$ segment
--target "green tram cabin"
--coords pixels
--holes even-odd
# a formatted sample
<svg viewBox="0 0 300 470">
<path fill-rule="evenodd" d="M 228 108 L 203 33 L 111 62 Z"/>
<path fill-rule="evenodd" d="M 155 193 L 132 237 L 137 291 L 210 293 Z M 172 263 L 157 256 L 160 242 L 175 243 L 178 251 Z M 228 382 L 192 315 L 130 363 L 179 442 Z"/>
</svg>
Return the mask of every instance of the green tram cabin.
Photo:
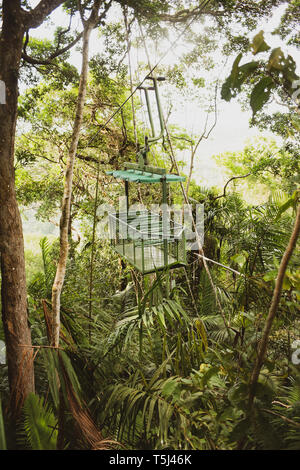
<svg viewBox="0 0 300 470">
<path fill-rule="evenodd" d="M 165 169 L 156 168 L 145 165 L 141 168 L 141 164 L 127 163 L 124 169 L 106 172 L 118 179 L 124 180 L 127 205 L 127 212 L 109 213 L 110 240 L 112 248 L 138 270 L 143 274 L 148 274 L 168 268 L 172 269 L 186 265 L 186 243 L 184 226 L 170 219 L 168 212 L 164 210 L 167 206 L 167 183 L 184 181 L 185 177 L 172 174 L 167 174 Z M 128 201 L 129 195 L 129 182 L 150 184 L 161 183 L 163 196 L 163 210 L 161 214 L 146 210 L 130 212 Z"/>
</svg>

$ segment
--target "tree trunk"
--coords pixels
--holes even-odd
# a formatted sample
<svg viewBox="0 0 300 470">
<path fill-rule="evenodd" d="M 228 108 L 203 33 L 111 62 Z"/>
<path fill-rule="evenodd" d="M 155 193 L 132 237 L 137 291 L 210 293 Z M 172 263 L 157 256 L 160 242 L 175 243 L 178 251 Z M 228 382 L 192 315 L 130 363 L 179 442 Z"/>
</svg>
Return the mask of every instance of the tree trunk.
<svg viewBox="0 0 300 470">
<path fill-rule="evenodd" d="M 59 346 L 60 322 L 60 314 L 61 294 L 65 276 L 69 249 L 68 236 L 70 217 L 73 177 L 73 173 L 79 138 L 83 117 L 83 113 L 86 94 L 88 70 L 89 42 L 91 32 L 94 26 L 93 22 L 86 22 L 84 27 L 83 40 L 82 66 L 77 103 L 76 113 L 70 147 L 67 161 L 65 174 L 64 193 L 62 203 L 62 210 L 60 222 L 60 251 L 56 274 L 52 290 L 52 332 L 51 345 L 55 347 Z"/>
<path fill-rule="evenodd" d="M 6 93 L 6 104 L 0 104 L 0 235 L 2 316 L 6 345 L 9 381 L 11 396 L 11 409 L 14 416 L 18 413 L 27 394 L 34 391 L 34 380 L 33 357 L 30 330 L 28 323 L 24 247 L 22 224 L 15 193 L 14 154 L 15 134 L 17 114 L 18 84 L 18 77 L 23 41 L 24 27 L 18 1 L 12 0 L 8 2 L 3 2 L 3 22 L 0 43 L 0 79 L 5 83 Z"/>
</svg>

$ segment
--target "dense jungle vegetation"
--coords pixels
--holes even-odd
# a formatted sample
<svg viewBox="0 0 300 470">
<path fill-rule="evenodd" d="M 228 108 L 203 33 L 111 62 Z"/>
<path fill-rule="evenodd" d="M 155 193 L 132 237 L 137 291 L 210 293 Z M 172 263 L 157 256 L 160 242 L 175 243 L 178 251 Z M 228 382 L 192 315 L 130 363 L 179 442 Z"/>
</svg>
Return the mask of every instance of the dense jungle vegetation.
<svg viewBox="0 0 300 470">
<path fill-rule="evenodd" d="M 42 450 L 115 449 L 138 450 L 162 449 L 185 450 L 300 450 L 300 197 L 299 150 L 300 111 L 299 100 L 300 80 L 296 60 L 299 47 L 300 1 L 203 0 L 105 1 L 5 0 L 1 1 L 0 78 L 7 90 L 0 106 L 0 232 L 2 320 L 0 324 L 0 448 Z M 169 204 L 189 204 L 194 217 L 195 204 L 204 204 L 204 238 L 197 250 L 187 249 L 187 266 L 163 270 L 144 276 L 112 250 L 109 239 L 102 237 L 104 205 L 118 207 L 119 197 L 124 195 L 124 185 L 106 172 L 123 168 L 125 162 L 134 162 L 146 135 L 151 136 L 143 94 L 137 88 L 148 74 L 167 78 L 159 84 L 165 123 L 163 138 L 149 147 L 149 164 L 186 177 L 185 183 L 170 183 Z M 213 135 L 224 103 L 234 103 L 251 113 L 250 125 L 258 135 L 240 151 L 221 151 L 213 157 L 223 177 L 224 185 L 209 184 L 198 176 L 205 165 L 201 146 Z M 148 206 L 162 201 L 157 184 L 130 184 L 130 201 Z M 199 129 L 191 131 L 183 120 L 171 120 L 188 100 L 199 115 Z M 264 32 L 264 25 L 275 15 L 278 20 L 270 36 Z M 158 116 L 154 115 L 155 126 L 159 126 Z"/>
</svg>

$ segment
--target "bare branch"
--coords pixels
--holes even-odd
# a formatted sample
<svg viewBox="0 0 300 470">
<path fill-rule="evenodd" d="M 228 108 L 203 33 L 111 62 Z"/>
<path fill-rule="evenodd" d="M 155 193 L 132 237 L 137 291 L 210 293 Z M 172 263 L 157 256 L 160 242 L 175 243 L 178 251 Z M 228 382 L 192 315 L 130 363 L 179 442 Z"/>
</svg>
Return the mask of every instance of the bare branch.
<svg viewBox="0 0 300 470">
<path fill-rule="evenodd" d="M 220 198 L 225 197 L 226 197 L 226 191 L 227 187 L 231 181 L 238 179 L 245 178 L 251 175 L 250 171 L 249 173 L 248 173 L 244 175 L 239 176 L 235 176 L 229 179 L 226 183 L 223 189 L 223 194 L 218 196 L 213 199 L 214 201 Z"/>
<path fill-rule="evenodd" d="M 77 0 L 78 9 L 79 11 L 82 23 L 83 25 L 85 22 L 84 15 L 82 6 L 81 1 L 82 0 Z"/>
<path fill-rule="evenodd" d="M 191 157 L 189 174 L 187 180 L 186 191 L 187 195 L 188 195 L 190 184 L 192 176 L 194 164 L 194 159 L 198 148 L 200 144 L 203 139 L 207 140 L 215 127 L 217 123 L 217 97 L 218 83 L 217 83 L 215 88 L 214 103 L 214 121 L 211 126 L 208 132 L 207 131 L 207 127 L 209 115 L 209 110 L 207 113 L 206 119 L 203 132 L 202 133 L 195 145 L 196 146 L 191 145 Z"/>
</svg>

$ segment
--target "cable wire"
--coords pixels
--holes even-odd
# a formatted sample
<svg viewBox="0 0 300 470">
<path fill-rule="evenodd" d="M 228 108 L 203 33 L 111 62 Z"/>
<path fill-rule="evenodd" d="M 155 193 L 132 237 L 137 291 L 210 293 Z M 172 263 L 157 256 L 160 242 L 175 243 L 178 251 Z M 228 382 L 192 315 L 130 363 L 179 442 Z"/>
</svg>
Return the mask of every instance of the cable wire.
<svg viewBox="0 0 300 470">
<path fill-rule="evenodd" d="M 84 148 L 88 147 L 95 139 L 99 134 L 119 112 L 132 97 L 136 92 L 144 83 L 148 77 L 148 76 L 152 76 L 151 75 L 161 62 L 169 53 L 173 48 L 178 41 L 184 34 L 196 19 L 203 11 L 205 7 L 209 5 L 212 0 L 204 0 L 201 4 L 200 9 L 197 13 L 185 27 L 172 43 L 168 49 L 164 53 L 150 70 L 150 71 L 143 79 L 133 90 L 129 95 L 123 102 L 116 110 L 98 130 L 85 146 Z"/>
</svg>

